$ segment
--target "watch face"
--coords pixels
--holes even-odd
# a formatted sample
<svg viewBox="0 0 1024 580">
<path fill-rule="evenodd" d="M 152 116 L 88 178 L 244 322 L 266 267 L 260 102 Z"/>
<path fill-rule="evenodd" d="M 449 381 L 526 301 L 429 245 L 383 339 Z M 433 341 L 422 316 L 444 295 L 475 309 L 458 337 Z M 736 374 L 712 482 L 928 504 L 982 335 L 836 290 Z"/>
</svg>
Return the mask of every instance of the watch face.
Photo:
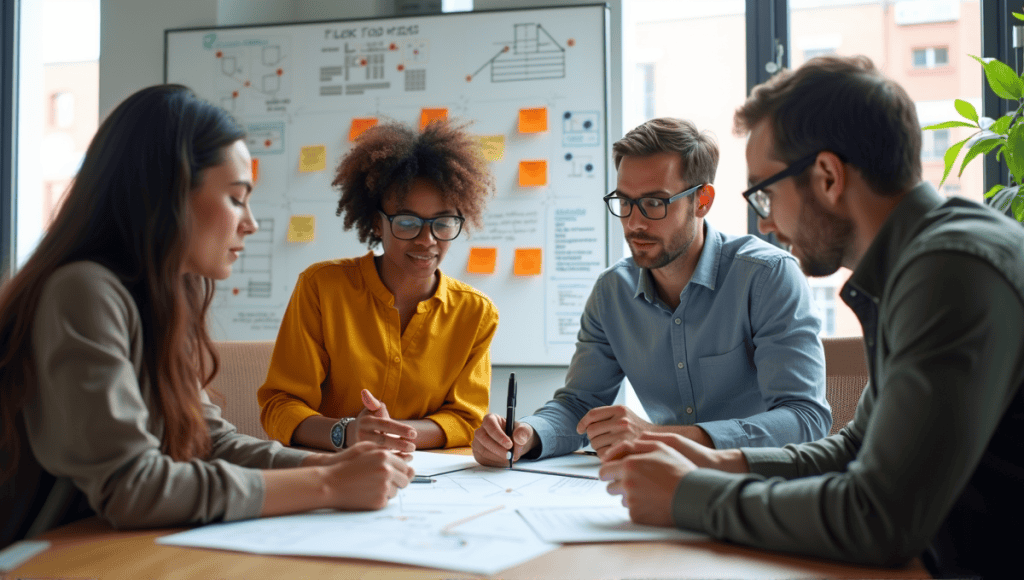
<svg viewBox="0 0 1024 580">
<path fill-rule="evenodd" d="M 344 437 L 345 433 L 344 428 L 341 423 L 337 423 L 332 427 L 331 434 L 331 439 L 332 443 L 336 448 L 340 448 L 344 441 Z"/>
</svg>

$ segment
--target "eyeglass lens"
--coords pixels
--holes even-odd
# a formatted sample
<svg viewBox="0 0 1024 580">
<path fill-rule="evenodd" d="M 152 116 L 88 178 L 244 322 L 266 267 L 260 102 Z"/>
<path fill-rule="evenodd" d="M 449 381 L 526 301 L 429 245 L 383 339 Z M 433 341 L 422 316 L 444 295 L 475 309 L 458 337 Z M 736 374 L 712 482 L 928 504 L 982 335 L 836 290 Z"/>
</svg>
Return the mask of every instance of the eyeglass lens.
<svg viewBox="0 0 1024 580">
<path fill-rule="evenodd" d="M 645 197 L 635 200 L 615 196 L 607 198 L 607 205 L 611 213 L 617 217 L 629 217 L 632 211 L 633 205 L 637 205 L 644 216 L 649 219 L 663 219 L 667 214 L 667 205 L 662 199 Z"/>
<path fill-rule="evenodd" d="M 454 216 L 444 216 L 427 220 L 414 215 L 404 214 L 399 214 L 391 217 L 392 233 L 399 239 L 408 240 L 416 238 L 420 233 L 423 225 L 426 221 L 430 221 L 432 234 L 437 240 L 448 241 L 456 238 L 461 231 L 462 220 Z"/>
</svg>

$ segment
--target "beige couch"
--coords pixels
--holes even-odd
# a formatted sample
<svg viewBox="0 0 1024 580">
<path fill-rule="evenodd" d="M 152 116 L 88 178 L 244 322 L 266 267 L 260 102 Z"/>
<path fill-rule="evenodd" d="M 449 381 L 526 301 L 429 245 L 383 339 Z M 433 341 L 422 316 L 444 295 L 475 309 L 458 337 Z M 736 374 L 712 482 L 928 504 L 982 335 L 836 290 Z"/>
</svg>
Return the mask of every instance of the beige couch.
<svg viewBox="0 0 1024 580">
<path fill-rule="evenodd" d="M 211 386 L 213 400 L 222 407 L 224 417 L 235 425 L 240 432 L 263 439 L 268 439 L 259 421 L 259 407 L 256 400 L 256 392 L 265 380 L 274 343 L 270 341 L 226 341 L 216 343 L 220 358 L 220 371 Z M 827 379 L 827 398 L 832 408 L 833 422 L 832 433 L 836 432 L 852 420 L 855 408 L 868 377 L 862 338 L 823 338 L 825 350 Z"/>
</svg>

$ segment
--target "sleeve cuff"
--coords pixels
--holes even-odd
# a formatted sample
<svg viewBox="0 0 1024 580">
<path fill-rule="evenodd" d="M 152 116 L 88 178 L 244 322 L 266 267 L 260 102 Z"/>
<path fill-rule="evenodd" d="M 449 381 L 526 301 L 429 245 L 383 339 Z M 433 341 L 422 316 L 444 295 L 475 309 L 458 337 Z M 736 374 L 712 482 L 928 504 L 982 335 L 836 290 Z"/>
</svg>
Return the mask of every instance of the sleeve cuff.
<svg viewBox="0 0 1024 580">
<path fill-rule="evenodd" d="M 676 527 L 709 533 L 704 524 L 704 515 L 707 507 L 720 490 L 736 479 L 737 475 L 712 469 L 697 469 L 686 475 L 679 483 L 675 491 L 672 502 L 672 518 Z"/>
<path fill-rule="evenodd" d="M 749 444 L 748 437 L 738 421 L 734 420 L 721 420 L 697 423 L 696 426 L 704 430 L 712 440 L 716 449 L 730 449 L 737 448 Z"/>
<path fill-rule="evenodd" d="M 276 417 L 276 421 L 264 423 L 264 428 L 270 438 L 277 441 L 286 446 L 290 445 L 293 434 L 298 425 L 311 416 L 321 415 L 318 412 L 302 404 L 291 404 L 275 413 Z"/>
<path fill-rule="evenodd" d="M 423 417 L 437 424 L 445 434 L 446 440 L 444 447 L 447 448 L 468 446 L 471 442 L 472 438 L 472 432 L 469 428 L 469 426 L 461 417 L 449 412 L 440 412 Z"/>
<path fill-rule="evenodd" d="M 787 479 L 793 479 L 800 476 L 792 455 L 783 448 L 740 448 L 746 459 L 750 472 L 766 477 L 781 477 Z"/>
<path fill-rule="evenodd" d="M 560 433 L 547 419 L 534 415 L 520 419 L 520 422 L 532 425 L 541 443 L 539 455 L 530 459 L 542 459 L 548 457 L 564 455 L 576 451 L 585 445 L 587 441 L 586 435 L 578 435 L 575 431 L 568 433 Z"/>
</svg>

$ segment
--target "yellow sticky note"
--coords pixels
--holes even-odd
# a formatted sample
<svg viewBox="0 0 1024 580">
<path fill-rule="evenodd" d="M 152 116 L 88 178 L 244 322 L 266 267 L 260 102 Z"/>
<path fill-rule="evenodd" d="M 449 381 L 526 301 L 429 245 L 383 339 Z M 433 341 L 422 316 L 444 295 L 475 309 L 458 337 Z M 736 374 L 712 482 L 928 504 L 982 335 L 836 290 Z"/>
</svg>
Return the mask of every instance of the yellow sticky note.
<svg viewBox="0 0 1024 580">
<path fill-rule="evenodd" d="M 447 119 L 448 113 L 448 108 L 424 108 L 421 110 L 420 125 L 420 129 L 421 131 L 431 122 L 435 120 L 442 120 Z"/>
<path fill-rule="evenodd" d="M 515 250 L 514 265 L 514 274 L 517 276 L 531 276 L 541 274 L 542 266 L 542 248 L 519 248 Z"/>
<path fill-rule="evenodd" d="M 525 160 L 520 162 L 519 167 L 519 177 L 518 179 L 520 187 L 533 187 L 546 185 L 547 181 L 547 164 L 546 160 Z"/>
<path fill-rule="evenodd" d="M 505 146 L 505 139 L 504 135 L 492 135 L 490 136 L 480 136 L 479 139 L 482 149 L 482 154 L 487 161 L 497 161 L 502 160 Z"/>
<path fill-rule="evenodd" d="M 378 123 L 378 118 L 353 118 L 352 123 L 350 128 L 349 141 L 354 141 L 364 132 Z"/>
<path fill-rule="evenodd" d="M 253 158 L 251 165 L 253 184 L 257 183 L 259 176 L 259 158 Z"/>
<path fill-rule="evenodd" d="M 477 274 L 493 274 L 495 270 L 497 252 L 497 248 L 493 247 L 471 247 L 467 267 L 467 272 Z"/>
<path fill-rule="evenodd" d="M 315 215 L 292 215 L 288 223 L 287 242 L 310 242 L 314 240 L 315 236 Z"/>
<path fill-rule="evenodd" d="M 326 145 L 318 145 L 316 146 L 307 146 L 301 148 L 299 164 L 299 172 L 312 172 L 321 171 L 326 168 Z"/>
<path fill-rule="evenodd" d="M 539 108 L 526 108 L 520 109 L 518 127 L 520 133 L 531 133 L 546 132 L 548 129 L 548 118 L 546 106 Z"/>
</svg>

